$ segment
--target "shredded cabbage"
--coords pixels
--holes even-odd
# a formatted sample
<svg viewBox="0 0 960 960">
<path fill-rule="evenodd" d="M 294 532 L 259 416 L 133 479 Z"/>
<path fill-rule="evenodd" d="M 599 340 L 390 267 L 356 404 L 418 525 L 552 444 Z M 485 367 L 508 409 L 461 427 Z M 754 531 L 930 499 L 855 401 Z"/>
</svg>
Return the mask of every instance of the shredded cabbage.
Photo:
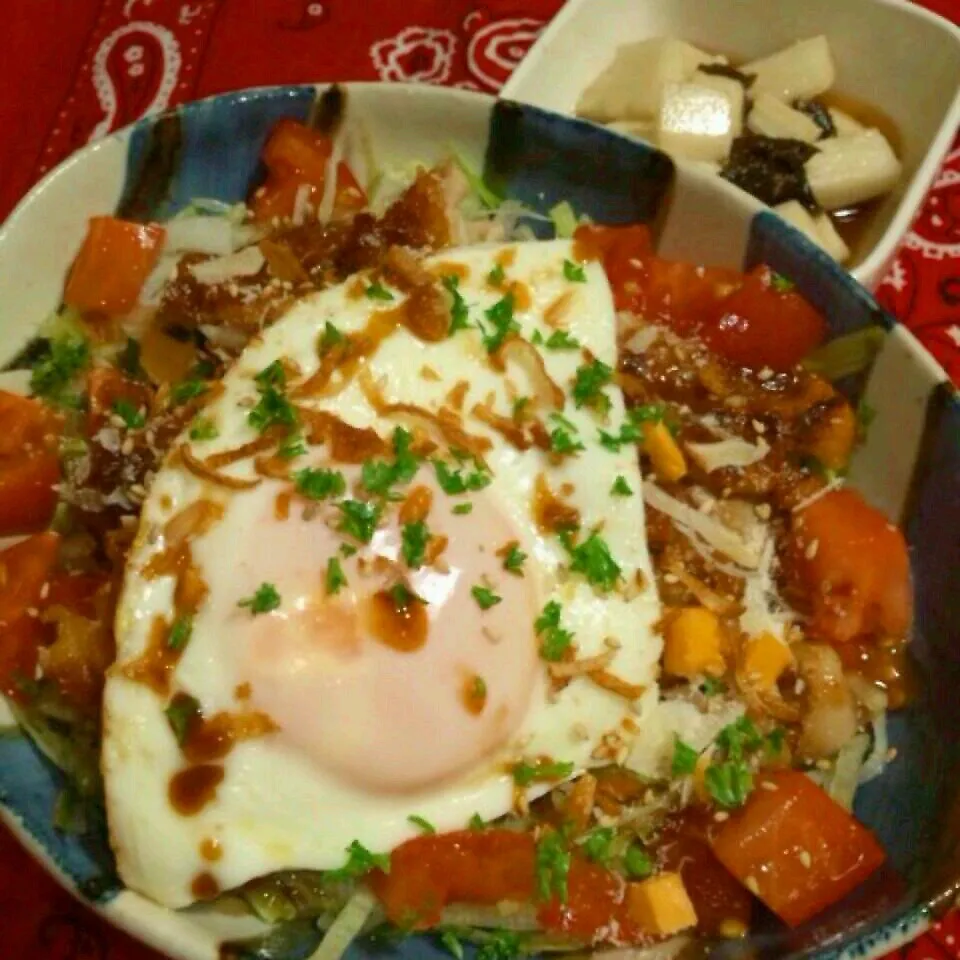
<svg viewBox="0 0 960 960">
<path fill-rule="evenodd" d="M 504 199 L 491 189 L 484 181 L 481 175 L 473 171 L 460 152 L 455 149 L 452 152 L 455 161 L 467 180 L 473 193 L 485 207 L 492 210 L 498 208 Z"/>
<path fill-rule="evenodd" d="M 346 952 L 354 939 L 360 935 L 377 908 L 376 898 L 367 888 L 361 887 L 356 891 L 330 926 L 316 952 L 312 955 L 311 960 L 339 960 Z"/>
<path fill-rule="evenodd" d="M 578 219 L 571 205 L 566 201 L 562 201 L 549 210 L 549 218 L 553 222 L 557 238 L 567 238 L 572 237 L 578 225 Z"/>
<path fill-rule="evenodd" d="M 816 350 L 803 360 L 802 364 L 806 369 L 831 381 L 835 381 L 860 372 L 868 368 L 885 340 L 886 334 L 881 327 L 871 326 L 834 339 Z"/>
</svg>

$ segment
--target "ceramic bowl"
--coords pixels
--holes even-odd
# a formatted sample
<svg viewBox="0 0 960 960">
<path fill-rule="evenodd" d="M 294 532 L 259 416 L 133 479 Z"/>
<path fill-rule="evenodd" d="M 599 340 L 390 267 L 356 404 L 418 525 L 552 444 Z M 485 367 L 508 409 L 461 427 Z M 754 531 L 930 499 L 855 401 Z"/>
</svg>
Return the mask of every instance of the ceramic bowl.
<svg viewBox="0 0 960 960">
<path fill-rule="evenodd" d="M 856 248 L 850 269 L 856 278 L 872 289 L 886 273 L 898 245 L 907 232 L 960 125 L 960 28 L 906 0 L 709 0 L 658 0 L 642 3 L 631 0 L 570 0 L 542 35 L 504 87 L 503 96 L 559 112 L 572 113 L 583 90 L 608 65 L 619 45 L 651 37 L 678 37 L 706 49 L 748 60 L 771 53 L 803 37 L 826 34 L 837 66 L 836 90 L 863 103 L 879 105 L 895 124 L 901 136 L 904 173 L 899 186 L 880 202 Z"/>
<path fill-rule="evenodd" d="M 834 335 L 877 323 L 888 333 L 871 374 L 848 387 L 875 406 L 878 418 L 851 474 L 868 496 L 903 523 L 912 546 L 917 588 L 917 626 L 913 649 L 923 680 L 915 703 L 891 720 L 891 744 L 899 753 L 885 774 L 858 793 L 857 815 L 878 833 L 889 853 L 889 868 L 849 899 L 800 930 L 762 929 L 748 940 L 725 945 L 723 952 L 758 956 L 873 955 L 920 931 L 931 912 L 951 898 L 958 837 L 950 817 L 960 776 L 960 645 L 960 404 L 944 376 L 907 331 L 897 325 L 847 273 L 745 194 L 708 173 L 678 168 L 662 153 L 587 123 L 466 91 L 395 85 L 360 84 L 344 86 L 346 115 L 364 127 L 380 168 L 438 161 L 455 146 L 495 189 L 543 213 L 561 199 L 600 222 L 648 222 L 664 253 L 710 264 L 744 267 L 763 261 L 792 280 L 827 318 Z M 4 314 L 4 350 L 9 358 L 31 337 L 46 313 L 58 304 L 64 277 L 91 214 L 115 212 L 143 218 L 168 217 L 196 196 L 241 201 L 260 175 L 258 158 L 268 130 L 279 117 L 307 118 L 322 91 L 312 85 L 263 89 L 221 96 L 156 116 L 83 149 L 31 191 L 0 231 L 0 301 Z M 116 924 L 179 960 L 217 960 L 222 942 L 257 933 L 256 923 L 199 909 L 169 912 L 119 885 L 101 823 L 80 836 L 57 833 L 51 822 L 61 777 L 18 731 L 6 711 L 0 718 L 0 815 L 59 880 Z M 309 957 L 320 935 L 307 923 L 289 942 L 243 956 L 289 960 Z M 394 949 L 393 957 L 445 957 L 438 945 L 421 938 Z M 350 957 L 385 956 L 359 942 Z"/>
</svg>

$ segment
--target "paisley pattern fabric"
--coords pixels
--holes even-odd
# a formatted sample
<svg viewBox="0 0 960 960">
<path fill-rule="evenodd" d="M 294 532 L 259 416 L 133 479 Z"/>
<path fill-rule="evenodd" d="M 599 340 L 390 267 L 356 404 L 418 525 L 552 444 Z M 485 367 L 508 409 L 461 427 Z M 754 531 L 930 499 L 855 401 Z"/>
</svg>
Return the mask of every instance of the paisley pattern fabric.
<svg viewBox="0 0 960 960">
<path fill-rule="evenodd" d="M 58 5 L 54 20 L 33 0 L 12 0 L 4 5 L 4 55 L 0 60 L 1 89 L 7 94 L 0 106 L 0 217 L 6 216 L 35 180 L 89 140 L 173 104 L 232 89 L 263 84 L 365 79 L 445 84 L 491 92 L 499 89 L 561 4 L 561 0 L 421 0 L 352 2 L 348 0 L 76 0 Z M 950 154 L 898 256 L 878 292 L 880 301 L 915 332 L 957 383 L 960 379 L 960 140 Z M 55 884 L 6 830 L 0 826 L 0 960 L 160 960 L 159 955 L 109 927 Z M 949 960 L 960 957 L 960 917 L 953 913 L 934 925 L 929 934 L 896 952 L 904 960 Z M 960 21 L 960 0 L 923 0 L 934 11 Z"/>
</svg>

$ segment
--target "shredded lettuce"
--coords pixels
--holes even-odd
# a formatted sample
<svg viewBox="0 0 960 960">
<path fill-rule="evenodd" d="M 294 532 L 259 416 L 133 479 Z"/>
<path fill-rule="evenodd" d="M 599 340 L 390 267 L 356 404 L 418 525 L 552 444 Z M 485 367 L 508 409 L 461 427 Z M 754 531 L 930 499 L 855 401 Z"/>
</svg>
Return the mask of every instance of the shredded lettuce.
<svg viewBox="0 0 960 960">
<path fill-rule="evenodd" d="M 578 219 L 570 203 L 566 201 L 562 201 L 550 209 L 549 216 L 554 225 L 556 238 L 567 238 L 572 237 L 579 223 Z"/>
<path fill-rule="evenodd" d="M 481 175 L 473 170 L 458 150 L 454 149 L 453 156 L 455 161 L 467 180 L 473 193 L 479 200 L 483 206 L 490 210 L 494 210 L 498 208 L 504 199 L 489 187 L 484 181 Z"/>
<path fill-rule="evenodd" d="M 886 334 L 881 327 L 871 326 L 836 338 L 816 350 L 803 360 L 802 364 L 806 369 L 831 381 L 835 381 L 860 372 L 868 368 L 883 344 Z"/>
</svg>

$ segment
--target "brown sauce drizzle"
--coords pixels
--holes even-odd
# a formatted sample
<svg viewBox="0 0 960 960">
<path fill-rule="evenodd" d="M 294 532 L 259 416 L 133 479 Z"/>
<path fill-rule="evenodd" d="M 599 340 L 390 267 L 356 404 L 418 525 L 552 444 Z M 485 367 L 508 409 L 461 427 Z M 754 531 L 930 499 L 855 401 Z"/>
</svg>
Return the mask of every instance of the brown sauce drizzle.
<svg viewBox="0 0 960 960">
<path fill-rule="evenodd" d="M 906 641 L 883 644 L 871 639 L 864 641 L 855 641 L 835 647 L 846 669 L 858 674 L 866 680 L 886 692 L 890 709 L 900 709 L 912 701 L 916 693 L 918 681 L 908 655 L 908 645 Z"/>
<path fill-rule="evenodd" d="M 545 533 L 555 533 L 562 529 L 579 526 L 581 518 L 579 510 L 556 496 L 550 488 L 544 475 L 541 473 L 536 477 L 533 500 L 533 515 L 539 530 Z"/>
<path fill-rule="evenodd" d="M 465 398 L 469 390 L 470 385 L 468 381 L 464 380 L 460 380 L 450 389 L 445 398 L 447 405 L 458 413 L 462 411 Z"/>
<path fill-rule="evenodd" d="M 186 817 L 196 815 L 215 799 L 217 788 L 224 778 L 224 768 L 218 764 L 204 764 L 185 768 L 172 776 L 168 789 L 169 801 L 176 812 Z"/>
<path fill-rule="evenodd" d="M 426 642 L 428 631 L 428 617 L 425 604 L 415 599 L 403 606 L 398 606 L 389 592 L 381 589 L 367 600 L 367 626 L 374 639 L 398 652 L 409 653 L 421 649 Z"/>
<path fill-rule="evenodd" d="M 279 729 L 276 723 L 264 713 L 257 711 L 234 713 L 221 711 L 208 718 L 196 712 L 188 719 L 186 734 L 181 745 L 182 753 L 191 764 L 200 765 L 223 759 L 237 743 L 267 735 Z"/>
<path fill-rule="evenodd" d="M 561 328 L 565 317 L 570 308 L 575 294 L 574 290 L 567 290 L 556 297 L 547 307 L 544 312 L 544 321 L 546 325 L 552 328 L 557 329 Z"/>
<path fill-rule="evenodd" d="M 524 311 L 529 310 L 532 305 L 532 295 L 528 286 L 524 283 L 520 281 L 514 280 L 507 283 L 504 290 L 512 296 L 514 308 L 519 311 Z"/>
<path fill-rule="evenodd" d="M 388 445 L 374 429 L 356 427 L 342 420 L 334 414 L 324 411 L 317 411 L 300 407 L 296 410 L 306 428 L 308 441 L 312 444 L 326 443 L 329 447 L 330 459 L 339 463 L 358 464 L 371 457 L 385 455 L 388 450 Z"/>
<path fill-rule="evenodd" d="M 220 860 L 224 854 L 219 839 L 208 837 L 201 841 L 199 847 L 199 851 L 201 858 L 209 862 L 216 862 Z"/>
<path fill-rule="evenodd" d="M 469 269 L 466 265 L 449 261 L 443 261 L 432 264 L 429 271 L 435 276 L 441 278 L 445 276 L 456 276 L 459 280 L 464 281 L 469 278 Z"/>
<path fill-rule="evenodd" d="M 201 872 L 193 880 L 191 886 L 191 892 L 197 900 L 211 900 L 217 897 L 220 892 L 220 887 L 218 882 L 214 876 L 208 872 Z"/>
<path fill-rule="evenodd" d="M 122 669 L 123 676 L 132 681 L 144 684 L 164 697 L 168 694 L 173 671 L 179 659 L 181 652 L 170 647 L 168 642 L 171 626 L 163 616 L 157 616 L 152 623 L 146 648 L 138 658 L 125 665 Z"/>
<path fill-rule="evenodd" d="M 461 689 L 460 696 L 461 702 L 468 713 L 477 716 L 482 713 L 486 705 L 488 696 L 486 682 L 478 675 L 474 674 L 465 677 Z"/>
<path fill-rule="evenodd" d="M 274 507 L 274 518 L 279 521 L 284 521 L 288 519 L 290 514 L 290 507 L 292 495 L 289 491 L 281 491 L 276 497 Z"/>
</svg>

